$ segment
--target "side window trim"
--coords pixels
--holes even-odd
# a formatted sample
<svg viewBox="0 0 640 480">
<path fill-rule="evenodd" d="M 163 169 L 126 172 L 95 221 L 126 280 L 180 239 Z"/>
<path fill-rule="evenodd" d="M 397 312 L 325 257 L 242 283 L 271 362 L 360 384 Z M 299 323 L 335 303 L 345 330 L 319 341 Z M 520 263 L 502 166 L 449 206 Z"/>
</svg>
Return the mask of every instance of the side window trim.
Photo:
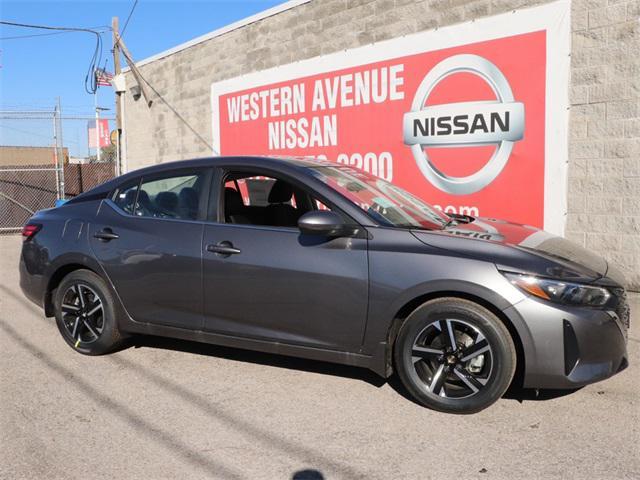
<svg viewBox="0 0 640 480">
<path fill-rule="evenodd" d="M 202 190 L 199 195 L 199 203 L 197 217 L 197 221 L 203 222 L 207 220 L 208 216 L 209 201 L 211 195 L 212 181 L 214 170 L 212 167 L 203 167 L 203 186 Z"/>
<path fill-rule="evenodd" d="M 142 175 L 139 179 L 138 184 L 136 188 L 136 193 L 133 205 L 132 213 L 131 211 L 130 215 L 135 217 L 135 213 L 137 209 L 139 196 L 142 184 L 143 179 Z"/>
<path fill-rule="evenodd" d="M 218 217 L 220 210 L 220 197 L 225 189 L 223 184 L 221 189 L 221 183 L 225 175 L 224 169 L 217 167 L 213 167 L 209 184 L 209 188 L 208 203 L 205 217 L 204 218 L 206 222 L 213 223 L 222 223 L 218 221 Z"/>
</svg>

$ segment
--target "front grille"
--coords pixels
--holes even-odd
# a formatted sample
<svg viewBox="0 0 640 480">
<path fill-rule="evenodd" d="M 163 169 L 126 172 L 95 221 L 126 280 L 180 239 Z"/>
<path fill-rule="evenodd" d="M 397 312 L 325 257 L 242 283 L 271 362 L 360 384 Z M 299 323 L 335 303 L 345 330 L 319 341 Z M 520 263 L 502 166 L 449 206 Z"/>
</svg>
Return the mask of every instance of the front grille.
<svg viewBox="0 0 640 480">
<path fill-rule="evenodd" d="M 621 288 L 613 290 L 615 294 L 618 299 L 618 302 L 616 307 L 615 312 L 621 321 L 628 330 L 630 326 L 630 309 L 629 304 L 627 299 L 627 295 L 625 290 Z"/>
</svg>

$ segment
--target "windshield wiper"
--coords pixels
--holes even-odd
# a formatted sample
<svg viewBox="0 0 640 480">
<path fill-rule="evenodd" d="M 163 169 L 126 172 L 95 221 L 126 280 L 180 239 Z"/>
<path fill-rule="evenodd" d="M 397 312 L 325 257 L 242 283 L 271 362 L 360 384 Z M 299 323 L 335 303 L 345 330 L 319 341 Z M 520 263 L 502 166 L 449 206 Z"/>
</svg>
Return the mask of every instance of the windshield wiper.
<svg viewBox="0 0 640 480">
<path fill-rule="evenodd" d="M 446 213 L 447 216 L 449 216 L 449 220 L 446 222 L 442 228 L 445 229 L 452 225 L 460 223 L 468 224 L 473 222 L 476 218 L 466 215 L 451 213 Z"/>
<path fill-rule="evenodd" d="M 451 226 L 456 225 L 457 225 L 457 219 L 453 218 L 451 218 L 447 221 L 446 221 L 442 227 L 443 230 Z"/>
</svg>

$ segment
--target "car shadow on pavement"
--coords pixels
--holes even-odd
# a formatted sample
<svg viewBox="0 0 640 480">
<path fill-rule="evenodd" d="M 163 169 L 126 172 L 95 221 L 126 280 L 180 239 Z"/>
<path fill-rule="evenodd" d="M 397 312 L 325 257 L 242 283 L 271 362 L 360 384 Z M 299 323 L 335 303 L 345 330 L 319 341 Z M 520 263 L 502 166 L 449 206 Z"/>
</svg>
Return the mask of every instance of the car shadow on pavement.
<svg viewBox="0 0 640 480">
<path fill-rule="evenodd" d="M 363 368 L 274 354 L 215 345 L 171 338 L 150 336 L 137 336 L 130 339 L 129 346 L 136 348 L 153 348 L 177 351 L 232 360 L 281 368 L 335 376 L 364 381 L 376 387 L 382 387 L 387 381 L 373 372 Z"/>
<path fill-rule="evenodd" d="M 522 404 L 525 401 L 546 401 L 570 395 L 582 389 L 583 387 L 572 389 L 528 389 L 518 386 L 512 385 L 503 396 L 503 399 L 515 400 Z"/>
<path fill-rule="evenodd" d="M 131 338 L 128 345 L 123 345 L 123 350 L 130 347 L 137 348 L 151 348 L 164 349 L 220 358 L 286 369 L 295 370 L 359 380 L 369 384 L 376 388 L 380 388 L 387 384 L 403 398 L 422 407 L 419 403 L 415 401 L 401 383 L 397 375 L 393 375 L 389 378 L 385 379 L 365 368 L 288 356 L 221 346 L 165 337 L 137 335 Z"/>
<path fill-rule="evenodd" d="M 216 357 L 232 360 L 316 373 L 360 380 L 378 388 L 387 384 L 403 397 L 412 402 L 419 405 L 409 394 L 401 383 L 396 374 L 386 380 L 369 370 L 363 368 L 260 352 L 163 337 L 136 335 L 122 345 L 119 350 L 125 350 L 132 347 L 137 348 L 145 347 L 163 349 Z M 503 397 L 504 399 L 515 400 L 522 404 L 526 401 L 543 401 L 557 398 L 572 394 L 581 389 L 553 390 L 524 389 L 515 380 Z M 0 289 L 26 307 L 39 313 L 39 309 L 19 295 L 4 285 L 0 285 Z"/>
<path fill-rule="evenodd" d="M 411 402 L 419 405 L 409 394 L 396 375 L 385 379 L 371 371 L 364 368 L 287 356 L 221 346 L 171 338 L 140 335 L 132 338 L 123 348 L 150 348 L 170 350 L 243 362 L 340 377 L 363 381 L 375 387 L 379 388 L 387 384 L 400 395 Z M 562 397 L 575 393 L 581 389 L 546 389 L 542 390 L 523 388 L 515 380 L 502 398 L 522 403 L 529 401 L 544 401 Z"/>
</svg>

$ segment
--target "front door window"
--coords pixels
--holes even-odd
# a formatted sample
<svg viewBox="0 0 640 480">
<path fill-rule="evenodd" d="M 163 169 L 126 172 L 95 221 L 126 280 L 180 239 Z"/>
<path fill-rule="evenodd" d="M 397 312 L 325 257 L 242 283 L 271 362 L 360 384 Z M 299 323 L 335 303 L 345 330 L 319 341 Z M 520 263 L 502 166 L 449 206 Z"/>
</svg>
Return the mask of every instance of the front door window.
<svg viewBox="0 0 640 480">
<path fill-rule="evenodd" d="M 224 188 L 223 208 L 224 214 L 223 219 L 225 223 L 279 227 L 296 228 L 298 220 L 303 214 L 313 210 L 328 208 L 309 193 L 285 179 L 249 173 L 231 173 L 226 177 Z"/>
</svg>

